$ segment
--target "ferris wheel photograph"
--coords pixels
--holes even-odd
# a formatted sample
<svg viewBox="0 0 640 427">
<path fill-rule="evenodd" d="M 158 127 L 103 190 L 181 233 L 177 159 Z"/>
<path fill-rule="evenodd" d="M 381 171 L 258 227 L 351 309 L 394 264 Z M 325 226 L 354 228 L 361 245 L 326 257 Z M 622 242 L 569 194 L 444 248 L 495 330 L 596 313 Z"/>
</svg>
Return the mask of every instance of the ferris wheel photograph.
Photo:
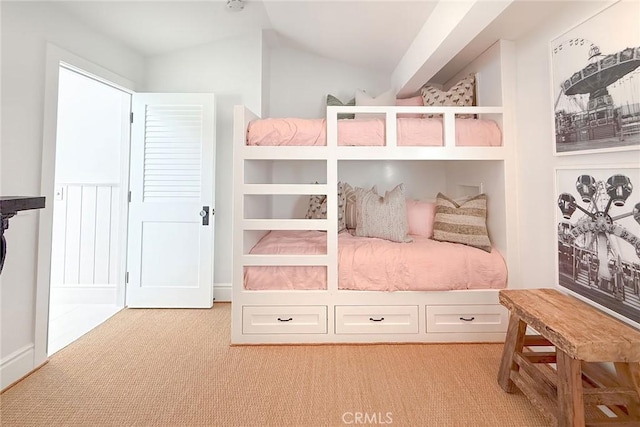
<svg viewBox="0 0 640 427">
<path fill-rule="evenodd" d="M 558 169 L 556 173 L 557 191 L 558 276 L 560 285 L 596 302 L 636 322 L 640 322 L 640 168 L 601 168 L 575 169 Z"/>
<path fill-rule="evenodd" d="M 587 152 L 616 151 L 640 148 L 640 32 L 637 21 L 640 11 L 640 2 L 621 2 L 610 6 L 594 16 L 558 37 L 551 42 L 551 61 L 554 108 L 555 154 L 574 154 Z"/>
</svg>

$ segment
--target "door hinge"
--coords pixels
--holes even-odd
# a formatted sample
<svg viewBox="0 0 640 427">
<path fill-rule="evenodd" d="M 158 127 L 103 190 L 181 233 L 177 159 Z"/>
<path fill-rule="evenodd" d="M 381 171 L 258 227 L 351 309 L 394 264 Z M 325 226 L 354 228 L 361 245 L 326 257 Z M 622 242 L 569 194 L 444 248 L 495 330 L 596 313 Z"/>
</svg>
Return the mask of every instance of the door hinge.
<svg viewBox="0 0 640 427">
<path fill-rule="evenodd" d="M 131 191 L 130 190 L 128 193 L 128 201 L 130 204 L 132 196 Z"/>
<path fill-rule="evenodd" d="M 129 282 L 129 272 L 126 272 L 125 275 L 125 284 L 128 284 Z"/>
<path fill-rule="evenodd" d="M 132 111 L 130 114 L 130 123 L 133 124 L 134 118 L 134 114 Z"/>
</svg>

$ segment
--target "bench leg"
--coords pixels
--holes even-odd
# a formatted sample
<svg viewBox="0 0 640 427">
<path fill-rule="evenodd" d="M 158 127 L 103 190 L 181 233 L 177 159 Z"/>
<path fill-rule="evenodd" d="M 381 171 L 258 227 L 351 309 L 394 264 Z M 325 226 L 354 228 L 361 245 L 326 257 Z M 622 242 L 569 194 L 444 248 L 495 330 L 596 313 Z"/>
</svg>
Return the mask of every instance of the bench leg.
<svg viewBox="0 0 640 427">
<path fill-rule="evenodd" d="M 557 364 L 558 382 L 557 386 L 558 396 L 558 427 L 576 427 L 585 425 L 584 405 L 584 401 L 582 385 L 582 378 L 581 361 L 572 358 L 562 351 L 557 349 Z"/>
<path fill-rule="evenodd" d="M 630 416 L 636 421 L 640 421 L 640 364 L 636 363 L 614 363 L 619 382 L 623 385 L 634 389 L 638 395 L 638 399 L 634 402 L 630 403 L 627 407 Z"/>
<path fill-rule="evenodd" d="M 511 370 L 518 371 L 519 367 L 514 361 L 514 352 L 522 352 L 524 343 L 527 324 L 518 317 L 512 313 L 510 316 L 508 328 L 500 366 L 498 376 L 498 382 L 502 389 L 509 393 L 515 392 L 516 386 L 510 378 Z"/>
</svg>

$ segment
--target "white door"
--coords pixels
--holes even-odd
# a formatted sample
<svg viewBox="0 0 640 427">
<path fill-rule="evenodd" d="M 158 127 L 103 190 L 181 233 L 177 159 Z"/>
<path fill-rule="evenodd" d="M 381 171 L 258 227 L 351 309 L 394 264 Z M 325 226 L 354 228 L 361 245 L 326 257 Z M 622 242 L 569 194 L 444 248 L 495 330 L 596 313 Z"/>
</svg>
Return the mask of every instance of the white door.
<svg viewBox="0 0 640 427">
<path fill-rule="evenodd" d="M 213 305 L 214 172 L 215 132 L 214 94 L 176 94 L 140 93 L 133 96 L 133 117 L 131 147 L 129 225 L 128 240 L 126 305 L 130 307 L 162 307 L 207 308 Z"/>
</svg>

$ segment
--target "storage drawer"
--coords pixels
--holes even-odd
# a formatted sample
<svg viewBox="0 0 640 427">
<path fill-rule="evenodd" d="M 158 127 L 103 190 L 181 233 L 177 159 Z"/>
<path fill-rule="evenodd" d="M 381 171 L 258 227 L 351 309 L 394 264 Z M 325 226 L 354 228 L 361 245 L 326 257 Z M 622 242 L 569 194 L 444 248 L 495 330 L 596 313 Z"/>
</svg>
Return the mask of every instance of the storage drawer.
<svg viewBox="0 0 640 427">
<path fill-rule="evenodd" d="M 323 334 L 327 333 L 327 306 L 243 306 L 243 334 L 299 334 L 297 333 Z"/>
<path fill-rule="evenodd" d="M 444 305 L 442 306 L 426 306 L 426 311 L 427 333 L 436 332 L 505 332 L 508 324 L 508 310 L 501 305 Z"/>
<path fill-rule="evenodd" d="M 378 333 L 403 334 L 418 333 L 418 306 L 335 306 L 335 328 L 336 334 L 356 334 L 369 333 L 374 334 Z"/>
</svg>

